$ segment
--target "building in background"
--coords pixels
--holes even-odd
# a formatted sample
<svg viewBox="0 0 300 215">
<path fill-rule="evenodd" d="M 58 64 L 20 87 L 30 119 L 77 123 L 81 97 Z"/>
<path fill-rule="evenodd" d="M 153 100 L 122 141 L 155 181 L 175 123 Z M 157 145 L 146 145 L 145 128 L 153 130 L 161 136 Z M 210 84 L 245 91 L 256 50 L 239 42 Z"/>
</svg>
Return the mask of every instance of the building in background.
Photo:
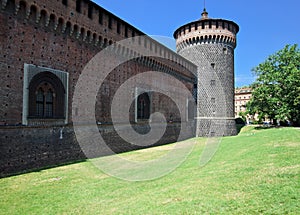
<svg viewBox="0 0 300 215">
<path fill-rule="evenodd" d="M 244 87 L 240 88 L 236 88 L 235 91 L 235 118 L 241 117 L 239 116 L 240 112 L 244 112 L 246 111 L 246 107 L 247 101 L 248 103 L 251 98 L 252 94 L 252 89 L 249 87 Z"/>
</svg>

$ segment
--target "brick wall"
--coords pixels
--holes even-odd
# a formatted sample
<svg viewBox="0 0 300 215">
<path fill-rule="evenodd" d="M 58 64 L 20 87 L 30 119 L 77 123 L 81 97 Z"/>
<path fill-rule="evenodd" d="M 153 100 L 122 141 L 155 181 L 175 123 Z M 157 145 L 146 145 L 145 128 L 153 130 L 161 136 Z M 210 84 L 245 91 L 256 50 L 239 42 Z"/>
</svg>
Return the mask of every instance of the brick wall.
<svg viewBox="0 0 300 215">
<path fill-rule="evenodd" d="M 43 168 L 46 168 L 71 162 L 81 161 L 87 158 L 86 157 L 76 139 L 76 137 L 72 126 L 60 127 L 34 127 L 6 126 L 0 128 L 0 177 L 4 177 L 10 175 L 24 172 L 33 171 Z M 137 149 L 145 148 L 145 147 L 133 145 L 125 141 L 117 134 L 112 125 L 103 125 L 98 127 L 101 135 L 109 147 L 116 153 L 124 152 Z M 153 145 L 147 147 L 169 143 L 177 141 L 180 130 L 180 123 L 169 123 L 165 133 L 159 141 Z M 150 127 L 146 124 L 138 124 L 125 126 L 124 129 L 133 129 L 140 133 L 147 133 Z M 101 148 L 92 148 L 91 150 L 95 152 L 94 157 L 108 155 L 111 153 Z M 194 137 L 193 124 L 188 125 L 191 129 L 186 134 L 184 138 Z M 86 125 L 84 129 L 88 127 Z"/>
<path fill-rule="evenodd" d="M 132 36 L 144 35 L 144 33 L 92 2 L 84 0 L 80 4 L 80 10 L 76 11 L 76 0 L 68 0 L 65 6 L 62 1 L 34 0 L 2 0 L 0 15 L 0 109 L 0 130 L 1 176 L 9 175 L 15 173 L 80 160 L 85 158 L 75 138 L 72 123 L 72 99 L 77 81 L 84 67 L 93 56 L 110 44 Z M 125 142 L 115 133 L 110 123 L 110 104 L 115 91 L 127 79 L 139 73 L 150 71 L 157 71 L 170 74 L 179 79 L 189 90 L 193 91 L 195 77 L 192 72 L 196 72 L 196 66 L 182 57 L 147 36 L 144 42 L 146 48 L 161 55 L 160 59 L 141 58 L 127 62 L 115 68 L 107 78 L 104 85 L 99 89 L 96 107 L 96 120 L 107 126 L 98 127 L 109 144 L 116 152 L 128 151 L 137 148 Z M 39 126 L 22 126 L 24 70 L 24 64 L 29 64 L 61 71 L 67 72 L 69 76 L 68 92 L 69 96 L 68 109 L 68 121 L 63 130 L 63 139 L 60 139 L 60 131 L 62 127 L 49 122 L 44 125 L 42 119 Z M 152 111 L 162 111 L 169 122 L 176 119 L 176 107 L 171 100 L 161 95 L 153 95 Z M 179 125 L 171 122 L 165 134 L 157 144 L 167 143 L 176 141 Z M 147 126 L 142 124 L 133 124 L 136 130 L 145 130 Z M 133 112 L 129 117 L 133 122 Z M 188 137 L 193 136 L 193 129 Z M 99 156 L 106 153 L 100 153 L 95 156 Z M 172 61 L 163 58 L 173 59 Z"/>
<path fill-rule="evenodd" d="M 132 26 L 100 7 L 91 3 L 95 7 L 93 19 L 88 18 L 87 13 L 88 1 L 82 1 L 82 8 L 81 13 L 76 12 L 76 8 L 75 1 L 68 0 L 68 7 L 63 5 L 61 1 L 53 1 L 50 5 L 48 1 L 15 1 L 14 5 L 12 0 L 8 0 L 5 9 L 0 12 L 1 39 L 0 44 L 1 49 L 0 62 L 0 85 L 1 83 L 0 95 L 3 100 L 1 104 L 0 117 L 0 124 L 16 125 L 22 123 L 22 106 L 24 65 L 25 63 L 54 69 L 64 71 L 69 73 L 69 118 L 71 122 L 71 103 L 75 86 L 79 76 L 84 67 L 92 57 L 104 48 L 107 44 L 126 38 L 124 33 L 125 29 L 131 29 L 135 36 L 144 34 Z M 193 89 L 193 82 L 195 78 L 191 71 L 196 71 L 196 66 L 170 50 L 149 38 L 146 48 L 156 47 L 156 52 L 160 53 L 164 56 L 175 60 L 171 62 L 163 59 L 157 60 L 157 64 L 162 68 L 161 71 L 172 70 L 177 74 L 191 80 L 182 82 L 191 90 Z M 153 64 L 150 64 L 146 58 L 141 61 L 136 61 L 122 65 L 122 67 L 115 70 L 117 77 L 111 78 L 114 74 L 107 78 L 109 88 L 114 88 L 128 78 L 139 73 L 146 71 L 153 70 Z M 103 17 L 103 21 L 101 25 L 96 17 L 99 13 L 95 11 L 102 11 Z M 120 23 L 124 31 L 117 32 L 117 23 Z M 107 27 L 109 19 L 113 20 L 111 29 Z M 118 73 L 119 71 L 126 72 L 125 76 Z"/>
<path fill-rule="evenodd" d="M 236 46 L 236 35 L 239 30 L 239 26 L 232 21 L 220 19 L 212 19 L 207 17 L 208 13 L 204 11 L 200 20 L 183 25 L 174 32 L 174 36 L 176 40 L 177 48 L 178 53 L 198 66 L 197 71 L 197 82 L 198 86 L 197 93 L 197 136 L 225 136 L 236 135 L 236 128 L 234 118 L 234 50 Z"/>
</svg>

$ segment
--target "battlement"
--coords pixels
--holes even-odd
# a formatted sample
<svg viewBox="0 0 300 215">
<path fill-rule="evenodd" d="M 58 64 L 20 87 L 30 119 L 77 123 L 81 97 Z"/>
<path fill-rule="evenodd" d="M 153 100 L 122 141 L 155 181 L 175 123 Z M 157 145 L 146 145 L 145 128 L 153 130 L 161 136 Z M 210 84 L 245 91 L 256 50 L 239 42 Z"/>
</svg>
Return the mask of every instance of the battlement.
<svg viewBox="0 0 300 215">
<path fill-rule="evenodd" d="M 37 1 L 31 0 L 2 0 L 2 9 L 11 12 L 19 18 L 25 21 L 32 21 L 42 27 L 47 27 L 59 33 L 63 33 L 68 34 L 88 43 L 105 46 L 113 43 L 114 41 L 129 37 L 144 35 L 145 34 L 111 13 L 91 1 L 85 0 L 61 0 L 53 1 L 41 0 Z"/>
<path fill-rule="evenodd" d="M 145 41 L 138 41 L 142 44 L 143 42 L 145 47 L 151 50 L 154 49 L 158 53 L 162 53 L 164 57 L 168 56 L 191 71 L 195 71 L 195 66 L 190 62 L 145 34 L 141 31 L 116 16 L 93 2 L 88 0 L 59 0 L 55 1 L 41 0 L 37 1 L 31 0 L 1 0 L 1 7 L 2 11 L 9 14 L 11 19 L 13 15 L 24 22 L 22 23 L 30 23 L 36 25 L 36 27 L 47 29 L 56 33 L 65 35 L 100 49 L 105 48 L 105 47 L 123 39 L 139 36 L 144 36 Z"/>
<path fill-rule="evenodd" d="M 174 32 L 174 37 L 176 40 L 177 51 L 179 51 L 186 47 L 190 45 L 196 44 L 215 43 L 225 43 L 232 48 L 236 48 L 236 35 L 239 30 L 239 26 L 235 23 L 231 21 L 220 19 L 214 19 L 204 18 L 206 19 L 201 19 L 197 21 L 192 22 L 182 26 Z"/>
</svg>

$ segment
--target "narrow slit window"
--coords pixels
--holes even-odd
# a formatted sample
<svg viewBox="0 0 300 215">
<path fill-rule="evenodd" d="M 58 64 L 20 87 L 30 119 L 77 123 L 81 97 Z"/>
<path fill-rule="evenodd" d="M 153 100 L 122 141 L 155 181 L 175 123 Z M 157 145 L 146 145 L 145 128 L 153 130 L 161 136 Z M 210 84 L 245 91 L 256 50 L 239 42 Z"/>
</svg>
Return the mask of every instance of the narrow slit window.
<svg viewBox="0 0 300 215">
<path fill-rule="evenodd" d="M 88 18 L 92 19 L 93 17 L 92 18 L 93 14 L 93 8 L 92 4 L 89 4 L 88 7 Z"/>
<path fill-rule="evenodd" d="M 67 0 L 62 0 L 62 4 L 66 6 L 67 6 Z"/>
<path fill-rule="evenodd" d="M 81 0 L 76 0 L 76 11 L 80 13 L 81 13 Z"/>
<path fill-rule="evenodd" d="M 128 37 L 128 28 L 129 27 L 125 26 L 125 37 Z"/>
<path fill-rule="evenodd" d="M 103 14 L 99 9 L 99 21 L 98 19 L 99 23 L 100 24 L 102 25 L 103 23 Z"/>
<path fill-rule="evenodd" d="M 111 29 L 112 29 L 112 17 L 109 17 L 108 24 L 108 28 Z"/>
<path fill-rule="evenodd" d="M 117 33 L 120 34 L 120 30 L 121 26 L 119 22 L 117 22 Z"/>
</svg>

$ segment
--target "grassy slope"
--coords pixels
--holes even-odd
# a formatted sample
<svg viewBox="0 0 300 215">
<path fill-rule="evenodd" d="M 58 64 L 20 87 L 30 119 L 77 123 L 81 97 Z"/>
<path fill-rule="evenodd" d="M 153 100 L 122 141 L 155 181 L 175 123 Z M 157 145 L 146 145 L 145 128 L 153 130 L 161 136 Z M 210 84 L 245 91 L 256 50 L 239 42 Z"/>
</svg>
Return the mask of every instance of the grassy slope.
<svg viewBox="0 0 300 215">
<path fill-rule="evenodd" d="M 0 179 L 0 214 L 135 214 L 197 214 L 201 213 L 214 214 L 218 213 L 251 214 L 263 213 L 268 214 L 297 214 L 300 210 L 300 181 L 299 177 L 300 167 L 300 130 L 289 128 L 284 128 L 257 130 L 252 127 L 244 127 L 239 136 L 223 138 L 221 145 L 212 160 L 205 167 L 199 167 L 199 157 L 204 146 L 205 138 L 195 138 L 188 141 L 198 141 L 195 149 L 185 162 L 177 169 L 165 177 L 148 182 L 127 182 L 110 177 L 100 172 L 89 162 L 79 163 L 8 178 Z M 128 156 L 140 158 L 141 156 L 150 157 L 154 156 L 165 147 L 128 153 Z"/>
</svg>

